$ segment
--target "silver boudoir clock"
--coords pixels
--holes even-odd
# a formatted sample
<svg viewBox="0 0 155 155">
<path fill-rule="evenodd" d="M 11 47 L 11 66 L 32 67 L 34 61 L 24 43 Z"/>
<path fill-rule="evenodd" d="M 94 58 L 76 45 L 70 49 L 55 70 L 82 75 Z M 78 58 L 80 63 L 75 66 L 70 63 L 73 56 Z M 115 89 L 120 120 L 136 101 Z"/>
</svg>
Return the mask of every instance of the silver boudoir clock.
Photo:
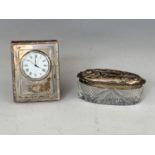
<svg viewBox="0 0 155 155">
<path fill-rule="evenodd" d="M 49 40 L 45 41 L 12 41 L 11 46 L 12 44 L 12 62 L 13 84 L 13 90 L 14 100 L 17 102 L 33 102 L 42 101 L 59 100 L 60 98 L 60 94 L 59 73 L 59 67 L 58 46 L 58 42 L 54 40 L 49 41 Z"/>
</svg>

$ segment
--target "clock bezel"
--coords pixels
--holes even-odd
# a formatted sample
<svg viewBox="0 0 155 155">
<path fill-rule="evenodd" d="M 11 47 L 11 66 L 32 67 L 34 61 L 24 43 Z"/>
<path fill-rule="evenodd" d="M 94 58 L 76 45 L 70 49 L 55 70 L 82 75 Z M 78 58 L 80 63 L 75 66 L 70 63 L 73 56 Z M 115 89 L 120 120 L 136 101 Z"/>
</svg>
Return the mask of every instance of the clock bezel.
<svg viewBox="0 0 155 155">
<path fill-rule="evenodd" d="M 28 79 L 32 81 L 40 81 L 48 77 L 48 76 L 51 71 L 52 66 L 51 61 L 48 56 L 48 55 L 43 52 L 43 51 L 37 49 L 33 49 L 29 51 L 22 56 L 19 67 L 20 67 L 20 70 L 23 76 Z M 45 56 L 48 62 L 49 68 L 48 66 L 48 70 L 46 74 L 40 78 L 32 78 L 26 74 L 24 70 L 23 69 L 23 63 L 22 63 L 25 56 L 29 54 L 30 53 L 32 52 L 37 53 L 39 53 L 44 56 Z"/>
</svg>

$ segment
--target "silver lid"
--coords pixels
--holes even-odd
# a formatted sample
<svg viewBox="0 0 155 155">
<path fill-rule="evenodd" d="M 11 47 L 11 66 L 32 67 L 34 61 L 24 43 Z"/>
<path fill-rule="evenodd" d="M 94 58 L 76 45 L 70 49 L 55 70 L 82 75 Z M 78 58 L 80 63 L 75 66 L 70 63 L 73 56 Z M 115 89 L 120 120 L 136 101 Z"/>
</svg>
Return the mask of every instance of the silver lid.
<svg viewBox="0 0 155 155">
<path fill-rule="evenodd" d="M 85 84 L 96 87 L 101 88 L 122 89 L 133 89 L 140 88 L 145 84 L 146 80 L 145 80 L 138 75 L 133 73 L 118 70 L 104 69 L 89 69 L 79 73 L 77 76 L 79 79 L 79 81 Z"/>
</svg>

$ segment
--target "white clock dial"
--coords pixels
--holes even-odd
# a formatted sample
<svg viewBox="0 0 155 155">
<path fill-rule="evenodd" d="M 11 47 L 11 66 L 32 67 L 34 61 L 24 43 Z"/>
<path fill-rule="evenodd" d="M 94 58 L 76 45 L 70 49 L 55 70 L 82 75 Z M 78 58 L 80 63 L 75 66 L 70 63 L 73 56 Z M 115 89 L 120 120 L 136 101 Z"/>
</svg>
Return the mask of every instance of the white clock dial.
<svg viewBox="0 0 155 155">
<path fill-rule="evenodd" d="M 25 76 L 35 80 L 40 80 L 44 78 L 49 74 L 50 68 L 50 62 L 48 57 L 44 54 L 42 52 L 33 50 L 34 51 L 32 51 L 28 53 L 22 58 L 21 63 L 21 69 Z"/>
</svg>

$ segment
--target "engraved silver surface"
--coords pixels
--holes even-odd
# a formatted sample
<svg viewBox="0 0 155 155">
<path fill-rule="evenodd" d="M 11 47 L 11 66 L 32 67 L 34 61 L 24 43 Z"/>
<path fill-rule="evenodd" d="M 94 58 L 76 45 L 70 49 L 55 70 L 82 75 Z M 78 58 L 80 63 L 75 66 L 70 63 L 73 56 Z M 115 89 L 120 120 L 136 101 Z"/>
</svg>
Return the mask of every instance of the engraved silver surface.
<svg viewBox="0 0 155 155">
<path fill-rule="evenodd" d="M 124 90 L 118 89 L 100 88 L 99 88 L 84 84 L 84 83 L 78 81 L 78 95 L 80 98 L 85 100 L 89 102 L 101 104 L 116 105 L 130 105 L 135 104 L 141 101 L 141 96 L 143 91 L 143 87 L 134 89 L 130 89 Z"/>
<path fill-rule="evenodd" d="M 59 100 L 60 98 L 60 89 L 59 68 L 59 58 L 58 41 L 54 40 L 44 40 L 40 41 L 12 41 L 11 46 L 12 65 L 13 85 L 13 91 L 14 101 L 17 102 L 35 102 L 48 101 L 52 101 Z M 21 68 L 21 64 L 20 66 L 23 56 L 32 51 L 40 51 L 46 56 L 49 58 L 50 66 L 50 68 L 52 68 L 44 78 L 37 80 L 39 79 L 33 79 L 28 78 L 22 73 Z"/>
</svg>

